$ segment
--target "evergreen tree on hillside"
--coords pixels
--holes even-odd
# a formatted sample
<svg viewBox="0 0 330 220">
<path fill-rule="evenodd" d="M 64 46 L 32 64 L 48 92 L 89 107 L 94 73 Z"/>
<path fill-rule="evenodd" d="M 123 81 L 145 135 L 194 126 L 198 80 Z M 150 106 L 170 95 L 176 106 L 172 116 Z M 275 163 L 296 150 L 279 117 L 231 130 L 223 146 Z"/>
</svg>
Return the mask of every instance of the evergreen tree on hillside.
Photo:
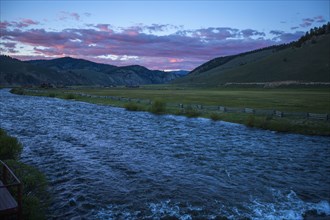
<svg viewBox="0 0 330 220">
<path fill-rule="evenodd" d="M 297 47 L 301 47 L 301 45 L 307 41 L 312 39 L 314 37 L 325 34 L 329 34 L 330 32 L 330 22 L 327 22 L 329 23 L 322 25 L 324 26 L 319 27 L 315 27 L 310 29 L 310 31 L 307 31 L 305 35 L 301 37 L 298 41 L 296 41 L 294 45 Z"/>
</svg>

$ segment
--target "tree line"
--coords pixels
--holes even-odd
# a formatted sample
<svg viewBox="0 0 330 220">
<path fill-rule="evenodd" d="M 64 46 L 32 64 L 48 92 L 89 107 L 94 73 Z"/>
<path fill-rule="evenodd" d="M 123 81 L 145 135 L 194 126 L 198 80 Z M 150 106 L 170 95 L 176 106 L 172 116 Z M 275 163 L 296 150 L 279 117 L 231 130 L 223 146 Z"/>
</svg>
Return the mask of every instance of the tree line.
<svg viewBox="0 0 330 220">
<path fill-rule="evenodd" d="M 293 45 L 297 47 L 301 47 L 302 44 L 309 40 L 313 40 L 314 37 L 325 34 L 329 34 L 330 32 L 330 22 L 327 22 L 329 23 L 323 25 L 323 26 L 311 28 L 309 32 L 308 30 L 305 35 L 301 37 L 298 41 L 294 42 Z"/>
</svg>

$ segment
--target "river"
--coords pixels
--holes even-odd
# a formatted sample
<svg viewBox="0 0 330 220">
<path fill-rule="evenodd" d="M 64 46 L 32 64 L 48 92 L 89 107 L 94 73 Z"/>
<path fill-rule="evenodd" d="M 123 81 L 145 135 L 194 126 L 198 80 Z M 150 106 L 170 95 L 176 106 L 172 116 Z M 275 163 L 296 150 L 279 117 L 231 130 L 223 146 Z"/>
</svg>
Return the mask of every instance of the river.
<svg viewBox="0 0 330 220">
<path fill-rule="evenodd" d="M 159 219 L 163 218 L 190 219 L 213 219 L 224 217 L 231 219 L 303 219 L 303 215 L 309 211 L 330 217 L 330 137 L 309 136 L 281 133 L 249 128 L 238 124 L 223 122 L 215 122 L 207 119 L 168 115 L 155 115 L 145 112 L 130 112 L 125 109 L 54 98 L 11 95 L 7 89 L 1 89 L 0 94 L 0 117 L 1 127 L 20 140 L 24 146 L 21 161 L 34 166 L 46 174 L 50 184 L 50 192 L 53 197 L 48 219 Z"/>
</svg>

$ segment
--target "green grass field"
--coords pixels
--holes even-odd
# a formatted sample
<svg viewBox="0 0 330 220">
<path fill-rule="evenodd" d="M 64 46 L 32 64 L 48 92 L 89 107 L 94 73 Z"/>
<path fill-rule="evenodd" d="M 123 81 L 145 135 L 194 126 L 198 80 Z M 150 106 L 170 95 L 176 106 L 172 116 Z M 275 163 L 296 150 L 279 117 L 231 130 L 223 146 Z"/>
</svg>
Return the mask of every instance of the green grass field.
<svg viewBox="0 0 330 220">
<path fill-rule="evenodd" d="M 168 103 L 198 104 L 205 105 L 212 105 L 244 108 L 244 107 L 260 109 L 273 109 L 281 111 L 296 112 L 326 113 L 330 113 L 330 89 L 325 88 L 321 89 L 269 89 L 247 88 L 242 89 L 232 88 L 200 88 L 167 86 L 161 85 L 163 86 L 147 86 L 140 88 L 118 88 L 96 89 L 85 89 L 81 88 L 74 91 L 88 94 L 104 96 L 118 96 L 128 98 L 136 98 L 154 100 L 158 99 Z"/>
</svg>

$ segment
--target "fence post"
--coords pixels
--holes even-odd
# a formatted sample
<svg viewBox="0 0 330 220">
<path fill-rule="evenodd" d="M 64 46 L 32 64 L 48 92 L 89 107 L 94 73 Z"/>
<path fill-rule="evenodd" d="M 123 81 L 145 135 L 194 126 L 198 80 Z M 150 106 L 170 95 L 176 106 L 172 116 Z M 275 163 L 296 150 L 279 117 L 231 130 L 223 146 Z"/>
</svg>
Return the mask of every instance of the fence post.
<svg viewBox="0 0 330 220">
<path fill-rule="evenodd" d="M 279 111 L 275 111 L 275 115 L 279 117 L 283 117 L 284 116 L 283 112 Z"/>
<path fill-rule="evenodd" d="M 224 112 L 226 112 L 226 107 L 220 106 L 218 107 L 219 111 Z"/>
</svg>

